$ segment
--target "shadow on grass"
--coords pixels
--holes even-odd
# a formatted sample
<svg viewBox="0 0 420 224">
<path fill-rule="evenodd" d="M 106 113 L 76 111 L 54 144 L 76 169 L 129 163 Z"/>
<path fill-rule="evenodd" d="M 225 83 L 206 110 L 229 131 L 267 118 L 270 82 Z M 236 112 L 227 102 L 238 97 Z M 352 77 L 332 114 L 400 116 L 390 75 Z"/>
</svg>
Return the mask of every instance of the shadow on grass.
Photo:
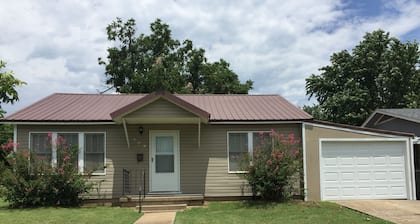
<svg viewBox="0 0 420 224">
<path fill-rule="evenodd" d="M 0 198 L 0 210 L 9 210 L 11 211 L 16 210 L 21 210 L 19 211 L 25 210 L 29 210 L 27 211 L 38 209 L 52 209 L 57 208 L 55 209 L 62 208 L 70 208 L 68 209 L 75 208 L 81 208 L 81 206 L 42 206 L 24 207 L 13 207 L 9 205 L 9 203 L 4 200 L 5 199 Z"/>
<path fill-rule="evenodd" d="M 264 209 L 273 208 L 280 205 L 285 205 L 283 206 L 292 205 L 298 205 L 308 207 L 320 207 L 320 205 L 318 202 L 310 201 L 306 202 L 301 200 L 281 201 L 270 201 L 259 199 L 255 200 L 249 200 L 239 204 L 241 208 L 245 208 Z"/>
</svg>

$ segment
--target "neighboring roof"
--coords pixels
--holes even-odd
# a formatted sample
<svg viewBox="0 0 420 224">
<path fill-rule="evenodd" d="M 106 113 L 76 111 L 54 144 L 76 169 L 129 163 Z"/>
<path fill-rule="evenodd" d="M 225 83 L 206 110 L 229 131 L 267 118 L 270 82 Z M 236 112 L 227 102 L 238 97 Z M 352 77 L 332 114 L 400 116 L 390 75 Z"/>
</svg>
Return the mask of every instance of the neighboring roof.
<svg viewBox="0 0 420 224">
<path fill-rule="evenodd" d="M 362 125 L 362 127 L 364 127 L 373 119 L 376 114 L 381 114 L 394 117 L 401 119 L 402 119 L 415 122 L 420 123 L 420 109 L 378 109 L 374 111 L 369 117 Z"/>
<path fill-rule="evenodd" d="M 146 104 L 150 101 L 160 97 L 178 105 L 187 110 L 201 116 L 211 115 L 209 121 L 296 121 L 313 119 L 310 115 L 292 104 L 279 95 L 219 95 L 213 94 L 207 95 L 177 94 L 168 94 L 164 91 L 148 94 L 75 94 L 57 93 L 49 96 L 7 117 L 2 121 L 15 122 L 84 122 L 113 121 L 112 115 L 117 116 L 123 115 L 132 110 Z"/>
<path fill-rule="evenodd" d="M 326 121 L 314 120 L 309 120 L 311 121 L 306 121 L 306 123 L 318 124 L 323 125 L 352 130 L 362 131 L 375 133 L 389 135 L 403 136 L 410 137 L 415 137 L 415 134 L 411 133 L 400 132 L 396 131 L 390 131 L 386 130 L 369 128 L 356 126 L 351 125 L 341 124 Z"/>
<path fill-rule="evenodd" d="M 420 122 L 420 109 L 377 109 L 376 112 L 394 116 L 403 119 L 408 119 L 415 120 L 419 122 Z"/>
</svg>

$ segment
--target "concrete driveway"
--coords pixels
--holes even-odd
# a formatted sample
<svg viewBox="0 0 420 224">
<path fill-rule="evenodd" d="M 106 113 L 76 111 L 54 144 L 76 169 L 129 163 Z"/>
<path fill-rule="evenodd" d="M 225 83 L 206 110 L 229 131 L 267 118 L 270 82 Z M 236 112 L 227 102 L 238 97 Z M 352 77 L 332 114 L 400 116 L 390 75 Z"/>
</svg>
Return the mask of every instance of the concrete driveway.
<svg viewBox="0 0 420 224">
<path fill-rule="evenodd" d="M 416 224 L 420 223 L 420 201 L 398 200 L 353 200 L 351 201 L 336 201 L 334 202 L 345 207 L 365 213 L 382 219 L 401 224 Z"/>
</svg>

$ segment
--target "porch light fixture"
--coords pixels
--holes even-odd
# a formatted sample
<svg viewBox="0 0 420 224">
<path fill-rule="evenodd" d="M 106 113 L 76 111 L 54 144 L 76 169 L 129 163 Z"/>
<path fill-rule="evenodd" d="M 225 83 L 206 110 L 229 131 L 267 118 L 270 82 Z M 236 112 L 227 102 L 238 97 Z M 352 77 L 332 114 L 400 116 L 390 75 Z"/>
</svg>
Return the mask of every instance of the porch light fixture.
<svg viewBox="0 0 420 224">
<path fill-rule="evenodd" d="M 144 130 L 142 126 L 141 125 L 138 129 L 140 136 L 142 136 Z"/>
</svg>

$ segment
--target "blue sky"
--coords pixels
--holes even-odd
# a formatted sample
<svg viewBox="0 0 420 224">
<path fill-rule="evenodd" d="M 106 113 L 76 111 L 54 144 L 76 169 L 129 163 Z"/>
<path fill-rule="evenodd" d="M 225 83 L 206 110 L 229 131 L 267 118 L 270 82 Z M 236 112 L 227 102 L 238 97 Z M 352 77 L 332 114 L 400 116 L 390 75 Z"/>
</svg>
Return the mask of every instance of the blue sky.
<svg viewBox="0 0 420 224">
<path fill-rule="evenodd" d="M 104 68 L 97 63 L 97 57 L 106 57 L 106 48 L 111 45 L 106 39 L 105 27 L 117 17 L 136 19 L 139 32 L 149 32 L 149 24 L 158 18 L 169 24 L 175 38 L 182 40 L 191 39 L 197 47 L 203 47 L 211 62 L 222 58 L 230 62 L 232 68 L 242 80 L 252 79 L 255 83 L 251 94 L 280 94 L 298 106 L 315 103 L 305 95 L 305 78 L 312 74 L 318 74 L 318 68 L 327 65 L 331 54 L 340 50 L 353 48 L 362 38 L 364 34 L 380 28 L 405 41 L 420 40 L 420 1 L 391 0 L 387 1 L 375 0 L 342 1 L 324 0 L 277 1 L 273 0 L 192 1 L 182 0 L 169 1 L 157 0 L 132 0 L 112 1 L 108 0 L 76 1 L 56 0 L 58 1 L 5 0 L 0 9 L 0 25 L 2 32 L 0 39 L 0 59 L 7 62 L 7 69 L 14 71 L 15 76 L 29 83 L 19 90 L 21 100 L 13 105 L 1 105 L 10 113 L 29 105 L 55 92 L 96 93 L 107 88 L 105 84 Z"/>
</svg>

